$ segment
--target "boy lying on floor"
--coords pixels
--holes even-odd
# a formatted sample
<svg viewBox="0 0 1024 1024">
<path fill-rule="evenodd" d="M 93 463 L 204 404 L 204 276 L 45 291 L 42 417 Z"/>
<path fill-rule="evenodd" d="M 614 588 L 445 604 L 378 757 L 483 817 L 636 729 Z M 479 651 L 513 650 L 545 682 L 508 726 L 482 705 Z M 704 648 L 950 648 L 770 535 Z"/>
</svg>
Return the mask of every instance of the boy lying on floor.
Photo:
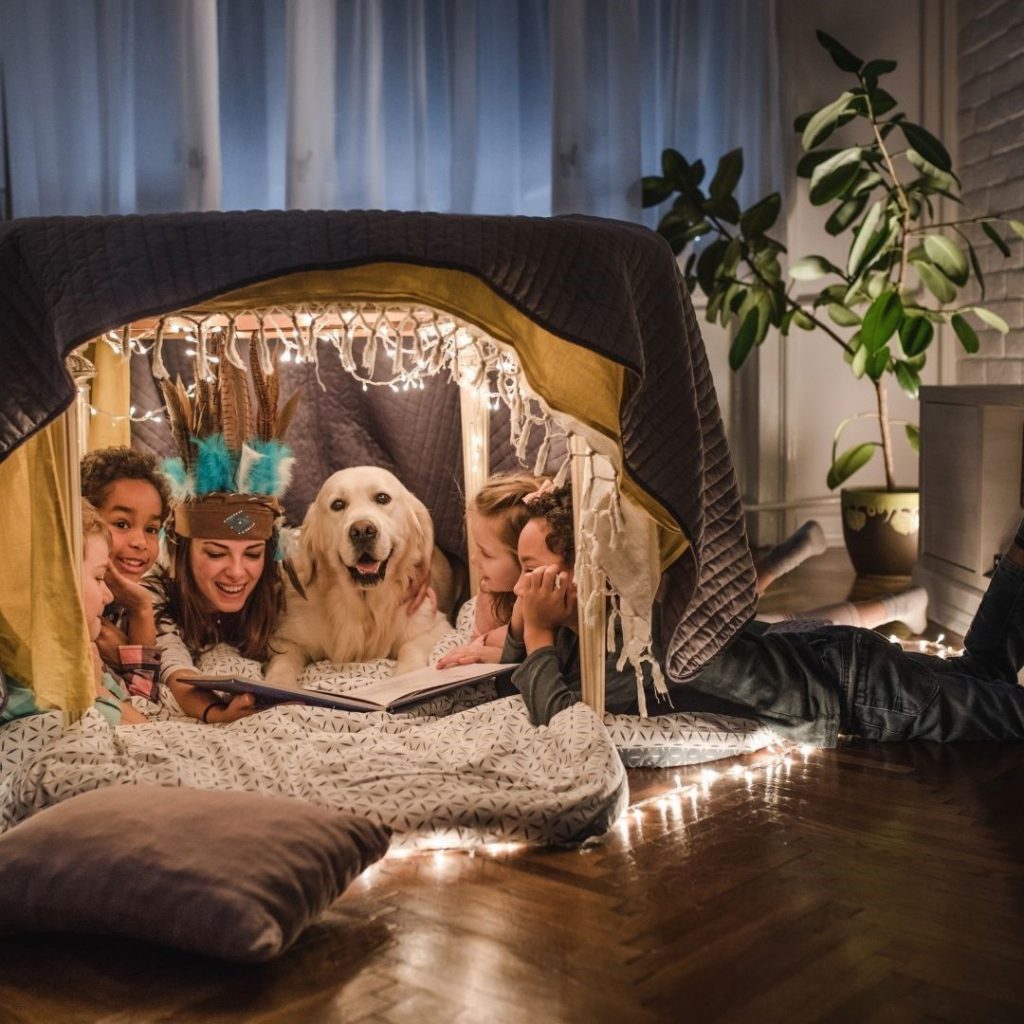
<svg viewBox="0 0 1024 1024">
<path fill-rule="evenodd" d="M 878 740 L 1011 740 L 1024 738 L 1024 688 L 1017 686 L 1017 674 L 1024 661 L 1024 523 L 998 567 L 966 637 L 964 655 L 950 659 L 906 651 L 870 630 L 848 626 L 825 626 L 799 632 L 773 631 L 762 623 L 750 622 L 715 659 L 683 683 L 670 684 L 671 710 L 709 712 L 757 719 L 790 740 L 834 747 L 840 732 Z M 516 599 L 502 660 L 523 662 L 512 675 L 535 725 L 545 725 L 559 712 L 580 700 L 578 614 L 573 573 L 575 559 L 571 492 L 565 487 L 532 498 L 529 519 L 519 535 L 518 558 L 523 572 L 515 587 Z M 618 673 L 610 657 L 606 671 L 606 709 L 612 713 L 637 713 L 635 676 L 630 666 Z M 648 697 L 649 707 L 655 707 L 653 691 Z"/>
</svg>

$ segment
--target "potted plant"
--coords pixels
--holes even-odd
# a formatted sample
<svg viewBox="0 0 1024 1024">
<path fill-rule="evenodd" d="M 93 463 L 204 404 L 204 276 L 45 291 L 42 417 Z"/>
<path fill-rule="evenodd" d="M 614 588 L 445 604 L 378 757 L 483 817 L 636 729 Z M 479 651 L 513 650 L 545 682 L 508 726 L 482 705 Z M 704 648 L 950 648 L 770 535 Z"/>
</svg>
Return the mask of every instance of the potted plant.
<svg viewBox="0 0 1024 1024">
<path fill-rule="evenodd" d="M 832 101 L 795 119 L 805 154 L 796 165 L 796 175 L 809 180 L 809 199 L 816 206 L 833 206 L 824 228 L 832 236 L 849 236 L 847 256 L 841 265 L 813 253 L 791 262 L 783 274 L 784 245 L 769 236 L 781 210 L 781 196 L 775 192 L 742 210 L 734 195 L 743 167 L 742 149 L 723 155 L 705 192 L 705 166 L 669 148 L 662 153 L 662 175 L 643 178 L 643 206 L 655 206 L 678 194 L 657 227 L 678 255 L 699 240 L 705 243 L 685 260 L 684 281 L 691 294 L 699 287 L 707 297 L 706 318 L 734 328 L 729 364 L 736 371 L 772 327 L 786 335 L 794 328 L 819 331 L 839 350 L 854 376 L 871 384 L 875 409 L 841 421 L 835 430 L 827 487 L 837 488 L 881 453 L 885 488 L 843 488 L 843 528 L 854 565 L 859 572 L 908 573 L 916 556 L 917 492 L 898 489 L 893 470 L 893 427 L 903 426 L 907 442 L 918 450 L 917 426 L 890 418 L 886 389 L 891 380 L 915 399 L 936 324 L 949 323 L 966 352 L 976 352 L 979 344 L 972 318 L 1005 334 L 1009 326 L 995 312 L 973 302 L 958 303 L 958 294 L 975 278 L 983 301 L 986 284 L 966 226 L 977 225 L 1006 257 L 1011 251 L 996 226 L 1002 221 L 1024 238 L 1024 224 L 1000 214 L 941 216 L 939 200 L 960 204 L 959 183 L 946 147 L 926 129 L 910 120 L 879 81 L 898 66 L 891 60 L 864 61 L 821 30 L 816 35 L 839 69 L 853 76 L 848 88 Z M 841 449 L 842 434 L 853 419 L 876 418 L 879 438 Z M 826 148 L 823 143 L 848 124 L 859 130 L 856 142 Z"/>
</svg>

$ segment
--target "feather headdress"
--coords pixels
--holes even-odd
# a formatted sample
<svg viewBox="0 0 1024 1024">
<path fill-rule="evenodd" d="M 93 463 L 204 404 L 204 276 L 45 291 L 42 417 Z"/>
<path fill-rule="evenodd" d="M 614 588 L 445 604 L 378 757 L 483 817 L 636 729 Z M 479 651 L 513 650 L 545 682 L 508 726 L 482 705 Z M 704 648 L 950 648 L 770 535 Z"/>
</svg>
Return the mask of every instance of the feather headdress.
<svg viewBox="0 0 1024 1024">
<path fill-rule="evenodd" d="M 254 390 L 252 401 L 245 366 L 237 352 L 238 341 L 233 331 L 225 344 L 210 339 L 206 356 L 217 356 L 215 376 L 198 378 L 191 397 L 180 379 L 162 381 L 163 398 L 178 456 L 164 461 L 162 469 L 171 486 L 174 503 L 173 532 L 181 536 L 214 539 L 267 539 L 275 531 L 281 512 L 278 499 L 289 486 L 295 458 L 283 440 L 300 398 L 297 389 L 279 411 L 279 371 L 262 338 L 253 338 L 249 354 L 249 368 Z"/>
</svg>

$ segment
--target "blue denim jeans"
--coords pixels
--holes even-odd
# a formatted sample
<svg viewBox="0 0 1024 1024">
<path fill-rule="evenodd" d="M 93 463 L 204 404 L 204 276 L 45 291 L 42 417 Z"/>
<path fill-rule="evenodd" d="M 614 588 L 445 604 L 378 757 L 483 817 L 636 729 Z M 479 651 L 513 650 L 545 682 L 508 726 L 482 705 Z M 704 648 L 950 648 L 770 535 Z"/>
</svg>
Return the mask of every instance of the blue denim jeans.
<svg viewBox="0 0 1024 1024">
<path fill-rule="evenodd" d="M 717 658 L 688 681 L 671 689 L 675 710 L 709 711 L 757 718 L 794 741 L 834 747 L 839 732 L 880 740 L 928 739 L 938 741 L 1024 739 L 1024 689 L 1017 684 L 1017 673 L 1024 662 L 1024 569 L 1002 558 L 965 639 L 965 654 L 949 659 L 904 650 L 875 632 L 854 627 L 828 626 L 795 633 L 766 633 L 762 624 L 752 623 Z"/>
</svg>

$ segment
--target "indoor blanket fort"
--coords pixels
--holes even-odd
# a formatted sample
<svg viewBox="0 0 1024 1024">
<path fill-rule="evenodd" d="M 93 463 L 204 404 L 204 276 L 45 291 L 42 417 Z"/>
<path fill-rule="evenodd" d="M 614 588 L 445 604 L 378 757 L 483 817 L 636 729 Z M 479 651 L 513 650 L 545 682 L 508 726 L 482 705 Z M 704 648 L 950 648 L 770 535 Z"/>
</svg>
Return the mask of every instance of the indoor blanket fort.
<svg viewBox="0 0 1024 1024">
<path fill-rule="evenodd" d="M 669 678 L 685 677 L 712 658 L 753 611 L 754 579 L 732 467 L 700 334 L 670 253 L 657 235 L 627 224 L 577 217 L 537 219 L 366 212 L 289 212 L 27 220 L 0 227 L 0 372 L 6 381 L 0 420 L 0 474 L 8 500 L 0 514 L 12 559 L 1 593 L 3 669 L 31 689 L 39 708 L 65 712 L 64 728 L 21 726 L 8 732 L 6 754 L 17 766 L 4 785 L 7 824 L 74 793 L 111 782 L 254 789 L 311 799 L 377 818 L 407 841 L 566 841 L 604 830 L 619 811 L 624 795 L 620 751 L 631 764 L 673 764 L 723 756 L 771 741 L 770 732 L 750 723 L 695 714 L 603 723 L 605 641 L 621 636 L 622 663 L 640 672 L 653 663 L 652 630 L 659 624 Z M 279 708 L 213 731 L 139 705 L 156 719 L 129 737 L 85 713 L 94 699 L 87 654 L 76 580 L 78 455 L 89 448 L 129 443 L 171 454 L 158 385 L 181 378 L 188 394 L 224 380 L 228 364 L 241 381 L 252 371 L 283 393 L 302 389 L 289 434 L 297 465 L 283 508 L 296 526 L 327 476 L 346 465 L 386 465 L 429 510 L 437 546 L 465 576 L 464 503 L 493 472 L 521 466 L 571 479 L 576 493 L 584 705 L 546 729 L 532 730 L 515 700 L 433 706 L 405 716 L 351 716 L 317 709 Z M 433 802 L 360 798 L 354 777 L 368 777 L 400 755 L 403 786 L 431 788 L 439 770 L 460 795 L 435 790 Z M 328 689 L 392 669 L 384 662 L 344 675 L 321 663 L 306 671 Z M 664 712 L 665 679 L 655 670 L 653 688 L 636 688 L 642 714 L 653 697 Z M 361 769 L 341 765 L 340 749 L 360 751 Z M 204 671 L 236 670 L 212 652 Z M 485 811 L 500 777 L 502 810 Z M 486 739 L 492 762 L 472 752 Z"/>
</svg>

